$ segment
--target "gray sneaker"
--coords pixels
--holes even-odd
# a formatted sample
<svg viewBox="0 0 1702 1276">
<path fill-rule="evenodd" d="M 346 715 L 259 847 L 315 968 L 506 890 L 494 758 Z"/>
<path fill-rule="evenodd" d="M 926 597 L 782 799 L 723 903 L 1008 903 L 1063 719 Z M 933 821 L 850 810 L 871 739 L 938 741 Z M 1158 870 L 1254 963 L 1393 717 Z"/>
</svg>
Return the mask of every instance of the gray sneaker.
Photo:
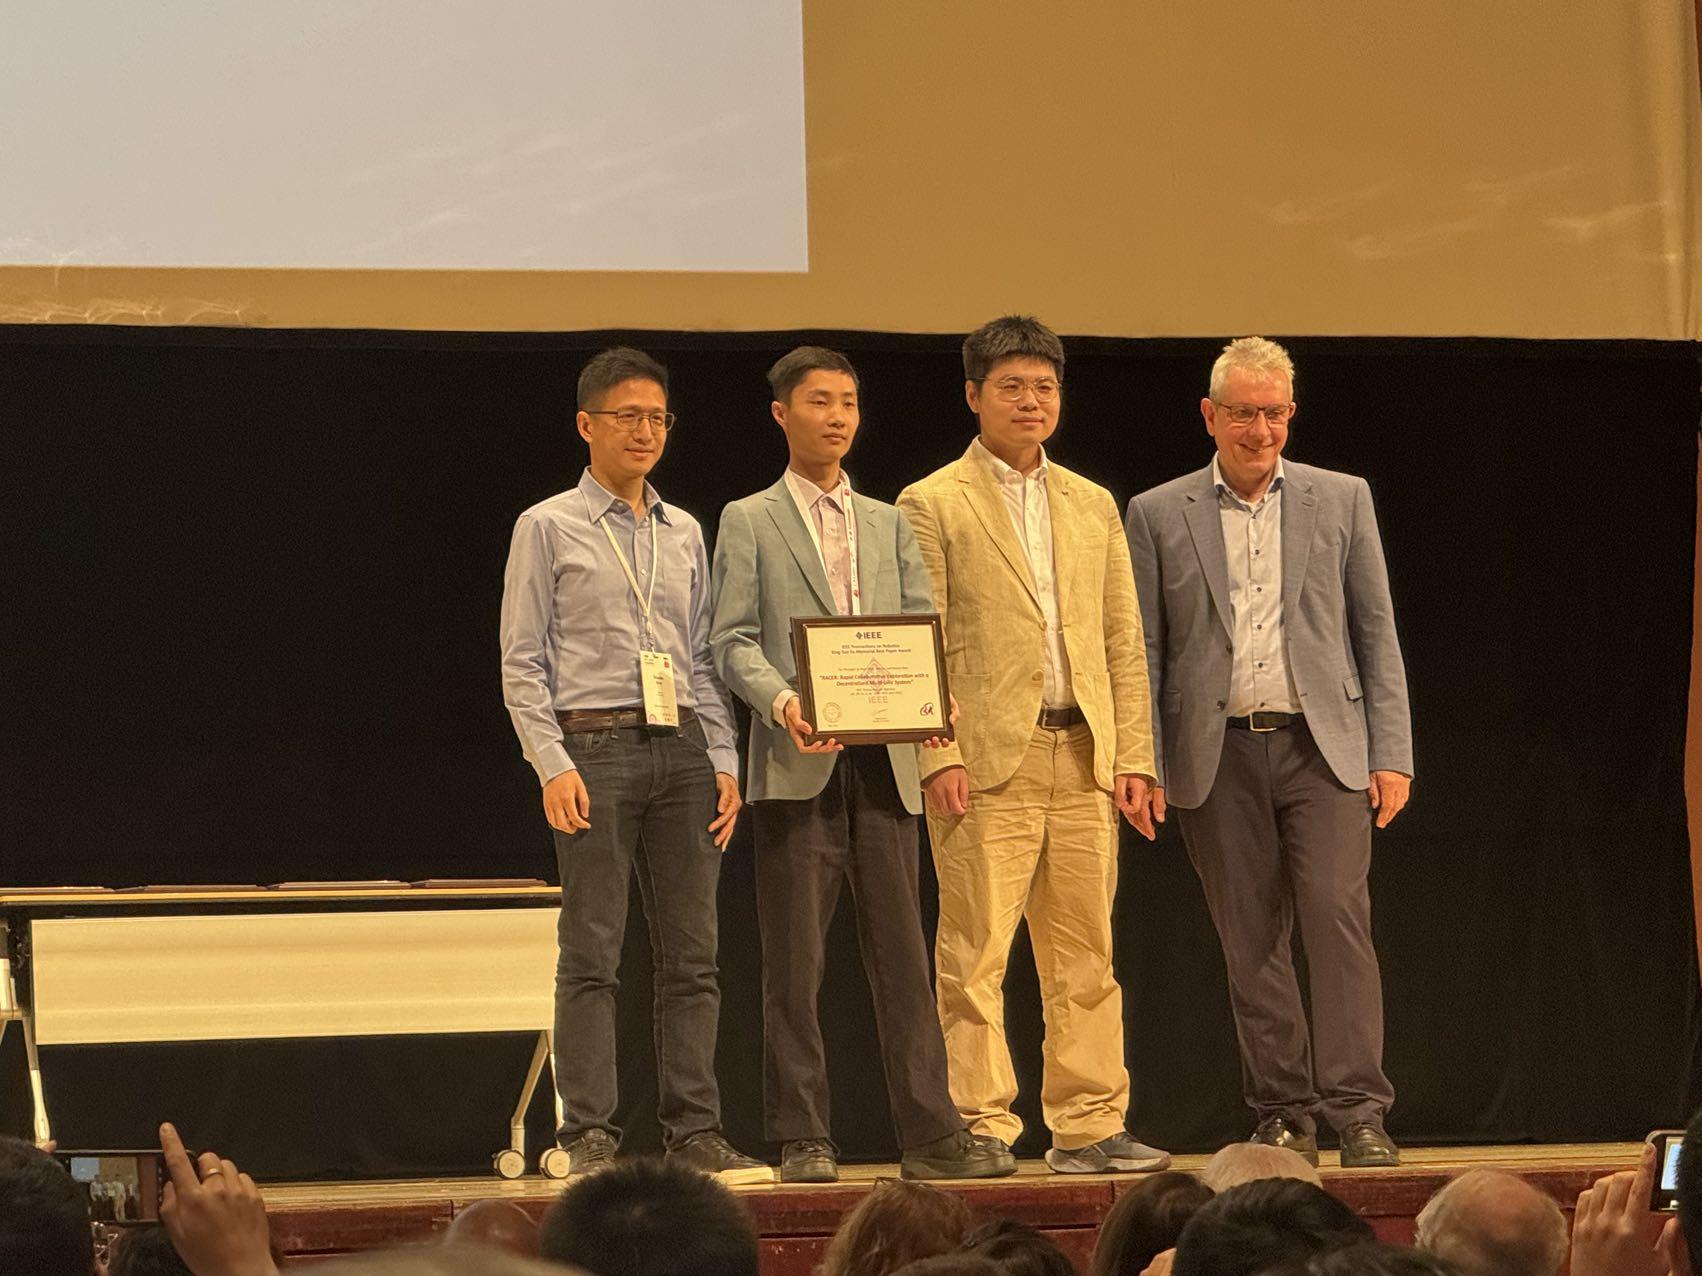
<svg viewBox="0 0 1702 1276">
<path fill-rule="evenodd" d="M 775 1182 L 775 1171 L 771 1166 L 736 1151 L 719 1131 L 706 1131 L 692 1136 L 678 1147 L 666 1152 L 665 1159 L 668 1164 L 681 1165 L 709 1175 L 728 1185 L 760 1184 Z"/>
<path fill-rule="evenodd" d="M 592 1128 L 575 1137 L 563 1146 L 569 1157 L 569 1176 L 579 1176 L 608 1168 L 614 1164 L 617 1148 L 614 1138 L 606 1131 L 600 1128 Z"/>
<path fill-rule="evenodd" d="M 1054 1146 L 1046 1152 L 1045 1161 L 1054 1172 L 1083 1174 L 1091 1173 L 1146 1172 L 1163 1170 L 1171 1164 L 1170 1154 L 1139 1142 L 1124 1130 L 1080 1149 L 1065 1150 Z"/>
</svg>

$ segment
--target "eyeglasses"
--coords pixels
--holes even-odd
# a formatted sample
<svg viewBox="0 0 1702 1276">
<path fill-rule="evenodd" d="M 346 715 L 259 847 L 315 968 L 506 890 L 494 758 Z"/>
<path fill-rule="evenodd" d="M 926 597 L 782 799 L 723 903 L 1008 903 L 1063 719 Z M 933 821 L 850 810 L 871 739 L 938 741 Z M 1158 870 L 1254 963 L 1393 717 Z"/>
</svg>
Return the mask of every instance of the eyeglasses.
<svg viewBox="0 0 1702 1276">
<path fill-rule="evenodd" d="M 1294 410 L 1294 404 L 1262 405 L 1236 404 L 1226 404 L 1214 400 L 1232 423 L 1243 425 L 1252 423 L 1256 417 L 1262 413 L 1270 426 L 1279 427 L 1285 423 Z"/>
<path fill-rule="evenodd" d="M 1057 399 L 1061 391 L 1061 384 L 1057 379 L 1045 377 L 1029 379 L 1009 375 L 991 384 L 992 391 L 997 398 L 1006 402 L 1016 402 L 1021 400 L 1027 392 L 1032 392 L 1036 400 L 1042 403 L 1050 403 Z M 984 377 L 983 384 L 989 384 Z"/>
<path fill-rule="evenodd" d="M 648 425 L 663 433 L 670 431 L 676 423 L 678 417 L 672 412 L 643 412 L 631 409 L 620 410 L 587 410 L 587 415 L 604 415 L 612 417 L 617 428 L 626 433 L 633 433 L 641 423 Z"/>
</svg>

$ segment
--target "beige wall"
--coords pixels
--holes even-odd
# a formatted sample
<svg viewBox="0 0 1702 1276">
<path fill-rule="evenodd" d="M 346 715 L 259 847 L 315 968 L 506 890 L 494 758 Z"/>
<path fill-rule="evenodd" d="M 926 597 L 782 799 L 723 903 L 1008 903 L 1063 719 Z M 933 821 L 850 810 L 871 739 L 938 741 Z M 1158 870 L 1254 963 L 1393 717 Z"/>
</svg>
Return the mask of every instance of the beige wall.
<svg viewBox="0 0 1702 1276">
<path fill-rule="evenodd" d="M 0 269 L 0 321 L 91 321 L 473 329 L 845 327 L 894 331 L 960 331 L 1005 308 L 1035 309 L 1063 331 L 1112 335 L 1357 334 L 1702 337 L 1697 288 L 1699 118 L 1691 0 L 1446 0 L 1422 6 L 1383 0 L 1317 0 L 1285 7 L 1258 1 L 804 0 L 812 269 L 795 275 Z"/>
</svg>

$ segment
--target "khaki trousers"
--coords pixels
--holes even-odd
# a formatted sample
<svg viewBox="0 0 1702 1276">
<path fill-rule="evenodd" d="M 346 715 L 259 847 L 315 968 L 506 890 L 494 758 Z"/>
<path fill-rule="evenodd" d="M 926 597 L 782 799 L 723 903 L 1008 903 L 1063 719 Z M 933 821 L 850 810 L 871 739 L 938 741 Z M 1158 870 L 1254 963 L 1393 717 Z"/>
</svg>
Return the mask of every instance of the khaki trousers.
<svg viewBox="0 0 1702 1276">
<path fill-rule="evenodd" d="M 953 1100 L 972 1132 L 1015 1142 L 1023 1128 L 1012 1107 L 1018 1088 L 1005 1035 L 1003 983 L 1018 920 L 1027 919 L 1039 979 L 1045 1024 L 1041 1104 L 1056 1147 L 1075 1150 L 1121 1131 L 1125 1125 L 1130 1083 L 1123 1052 L 1122 996 L 1112 969 L 1111 913 L 1117 873 L 1115 809 L 1110 795 L 1094 786 L 1092 733 L 1082 724 L 1059 732 L 1036 728 L 1018 770 L 1002 785 L 971 793 L 968 813 L 961 817 L 928 816 L 939 887 L 939 923 L 936 941 L 937 992 Z"/>
</svg>

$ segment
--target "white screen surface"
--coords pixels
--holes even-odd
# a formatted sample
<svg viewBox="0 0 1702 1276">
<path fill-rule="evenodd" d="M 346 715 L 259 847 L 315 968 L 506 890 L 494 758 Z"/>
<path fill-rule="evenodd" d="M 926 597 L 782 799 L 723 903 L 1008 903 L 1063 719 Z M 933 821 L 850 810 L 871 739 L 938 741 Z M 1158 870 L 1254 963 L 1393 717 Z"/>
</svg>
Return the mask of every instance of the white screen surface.
<svg viewBox="0 0 1702 1276">
<path fill-rule="evenodd" d="M 239 0 L 57 0 L 0 4 L 0 263 L 138 266 L 586 270 L 799 271 L 807 268 L 801 0 L 744 0 L 729 6 L 678 0 L 300 0 L 275 5 Z"/>
</svg>

